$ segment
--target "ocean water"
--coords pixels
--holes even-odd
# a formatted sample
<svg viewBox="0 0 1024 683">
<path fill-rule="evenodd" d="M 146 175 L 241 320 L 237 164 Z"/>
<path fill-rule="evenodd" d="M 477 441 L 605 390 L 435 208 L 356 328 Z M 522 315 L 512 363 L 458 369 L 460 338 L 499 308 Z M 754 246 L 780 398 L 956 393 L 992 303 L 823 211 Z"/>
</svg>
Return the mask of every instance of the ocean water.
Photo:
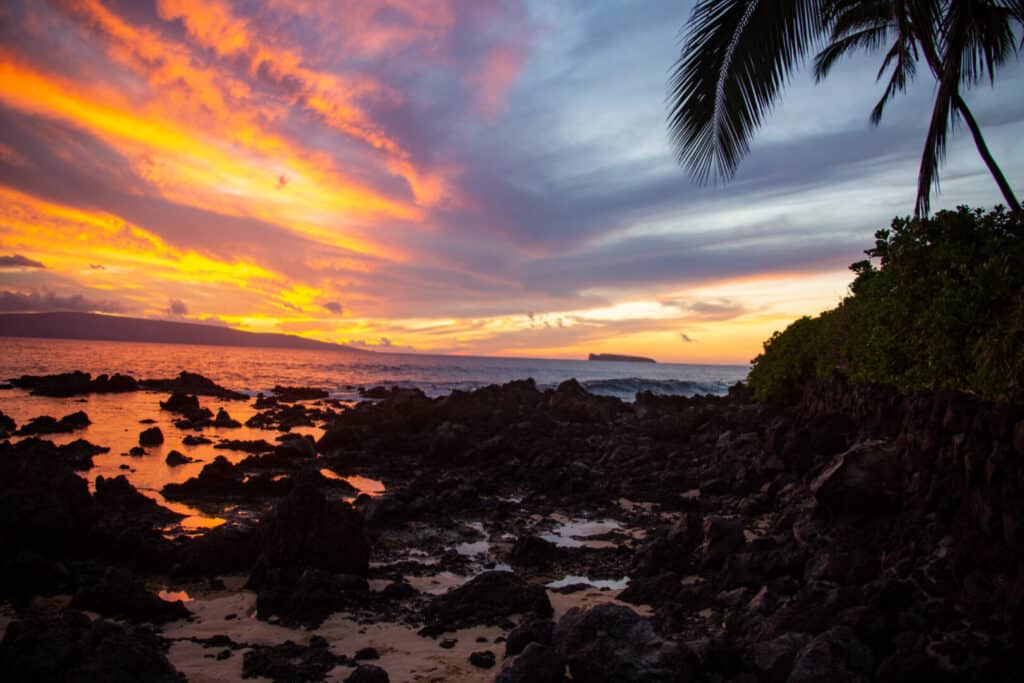
<svg viewBox="0 0 1024 683">
<path fill-rule="evenodd" d="M 229 388 L 251 394 L 270 391 L 275 385 L 312 386 L 328 390 L 333 398 L 358 400 L 358 388 L 382 385 L 420 388 L 430 396 L 445 395 L 455 389 L 465 390 L 532 377 L 543 390 L 575 377 L 593 393 L 614 396 L 630 402 L 640 390 L 672 395 L 725 394 L 729 385 L 746 378 L 749 366 L 619 362 L 372 353 L 359 351 L 318 351 L 67 340 L 0 338 L 0 380 L 25 374 L 48 374 L 78 370 L 95 374 L 120 372 L 140 379 L 174 377 L 183 369 L 202 374 Z"/>
</svg>

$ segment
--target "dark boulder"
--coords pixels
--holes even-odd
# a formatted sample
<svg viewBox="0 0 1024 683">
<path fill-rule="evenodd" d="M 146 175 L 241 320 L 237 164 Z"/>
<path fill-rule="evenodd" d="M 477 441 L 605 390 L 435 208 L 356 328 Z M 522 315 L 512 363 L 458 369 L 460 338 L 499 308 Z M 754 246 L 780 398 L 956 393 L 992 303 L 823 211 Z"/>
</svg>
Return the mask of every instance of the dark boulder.
<svg viewBox="0 0 1024 683">
<path fill-rule="evenodd" d="M 0 442 L 0 546 L 5 552 L 30 551 L 64 560 L 89 550 L 86 538 L 99 512 L 84 480 L 78 476 L 60 456 L 52 442 L 27 439 L 15 444 Z"/>
<path fill-rule="evenodd" d="M 850 628 L 843 626 L 835 626 L 813 639 L 797 653 L 787 683 L 866 683 L 872 679 L 875 662 L 871 651 L 856 635 Z"/>
<path fill-rule="evenodd" d="M 512 630 L 507 636 L 505 653 L 506 657 L 517 655 L 523 652 L 530 643 L 539 643 L 543 645 L 550 645 L 554 623 L 549 620 L 535 620 L 523 624 Z"/>
<path fill-rule="evenodd" d="M 604 603 L 585 611 L 573 607 L 555 626 L 552 637 L 553 646 L 560 657 L 566 661 L 573 680 L 588 683 L 633 683 L 646 682 L 685 683 L 694 679 L 695 656 L 685 644 L 663 638 L 656 633 L 650 622 L 627 607 Z"/>
<path fill-rule="evenodd" d="M 507 661 L 502 670 L 495 679 L 495 683 L 563 683 L 565 679 L 565 664 L 554 648 L 534 642 L 529 644 L 521 654 L 513 659 Z"/>
<path fill-rule="evenodd" d="M 476 651 L 470 654 L 469 661 L 472 665 L 478 668 L 485 669 L 493 668 L 496 662 L 495 654 L 489 650 L 484 650 L 482 651 Z"/>
<path fill-rule="evenodd" d="M 514 566 L 537 568 L 545 567 L 557 561 L 562 554 L 559 548 L 553 543 L 538 536 L 523 536 L 516 541 L 511 552 L 510 561 Z"/>
<path fill-rule="evenodd" d="M 76 439 L 75 441 L 57 447 L 57 451 L 60 457 L 66 461 L 74 470 L 85 470 L 90 469 L 93 465 L 93 457 L 110 451 L 110 447 L 104 447 L 93 444 L 86 440 L 82 439 Z"/>
<path fill-rule="evenodd" d="M 141 493 L 130 483 L 123 474 L 113 478 L 96 477 L 94 499 L 107 515 L 114 513 L 137 522 L 141 521 L 150 525 L 163 525 L 179 521 L 184 516 L 160 505 L 152 499 Z"/>
<path fill-rule="evenodd" d="M 222 406 L 218 411 L 214 420 L 213 425 L 219 428 L 240 428 L 242 423 L 232 418 Z"/>
<path fill-rule="evenodd" d="M 160 624 L 187 618 L 191 615 L 180 600 L 172 602 L 166 601 L 145 589 L 142 582 L 123 570 L 112 568 L 107 570 L 102 579 L 95 584 L 84 587 L 74 594 L 71 604 L 74 608 L 92 611 L 108 617 L 123 619 L 133 622 L 144 622 Z"/>
<path fill-rule="evenodd" d="M 899 510 L 902 475 L 900 462 L 893 447 L 881 441 L 867 441 L 858 443 L 843 453 L 835 457 L 811 483 L 810 489 L 820 504 L 831 513 L 837 515 L 876 515 Z"/>
<path fill-rule="evenodd" d="M 198 413 L 202 409 L 197 395 L 177 391 L 172 393 L 166 401 L 159 401 L 160 409 L 170 412 L 181 414 L 186 416 Z"/>
<path fill-rule="evenodd" d="M 0 647 L 0 669 L 8 681 L 104 681 L 122 683 L 179 683 L 185 680 L 166 659 L 159 639 L 149 632 L 102 620 L 93 621 L 79 611 L 68 609 L 58 616 L 18 620 L 9 624 Z"/>
<path fill-rule="evenodd" d="M 364 664 L 359 666 L 345 679 L 345 683 L 390 683 L 390 678 L 385 670 L 377 666 Z"/>
<path fill-rule="evenodd" d="M 151 427 L 141 432 L 139 436 L 139 444 L 142 446 L 155 446 L 163 444 L 164 440 L 164 436 L 159 427 Z"/>
<path fill-rule="evenodd" d="M 277 617 L 282 624 L 315 628 L 334 612 L 364 607 L 371 603 L 374 597 L 364 577 L 347 574 L 336 574 L 317 569 L 279 568 L 269 568 L 261 564 L 255 568 L 246 587 L 257 590 L 257 616 L 262 619 Z"/>
<path fill-rule="evenodd" d="M 421 630 L 421 634 L 431 636 L 477 625 L 497 625 L 507 622 L 509 615 L 518 614 L 548 617 L 554 612 L 545 590 L 542 586 L 530 584 L 511 572 L 501 571 L 489 571 L 475 577 L 465 584 L 433 599 L 425 612 L 427 625 Z"/>
<path fill-rule="evenodd" d="M 704 565 L 711 567 L 720 565 L 733 554 L 739 552 L 746 544 L 742 520 L 715 516 L 709 516 L 704 519 L 703 528 L 703 535 L 704 539 L 701 552 Z"/>
<path fill-rule="evenodd" d="M 798 652 L 811 641 L 811 636 L 804 633 L 787 633 L 773 639 L 752 645 L 748 651 L 748 656 L 752 669 L 764 680 L 769 683 L 784 683 L 789 675 L 795 658 Z"/>
<path fill-rule="evenodd" d="M 165 462 L 169 467 L 174 467 L 190 463 L 194 461 L 193 459 L 183 454 L 179 451 L 172 449 L 165 458 Z"/>
<path fill-rule="evenodd" d="M 209 530 L 200 536 L 183 540 L 183 545 L 178 552 L 178 564 L 174 569 L 175 576 L 198 577 L 246 572 L 252 568 L 259 556 L 259 538 L 257 529 L 252 526 L 239 526 L 225 524 Z"/>
</svg>

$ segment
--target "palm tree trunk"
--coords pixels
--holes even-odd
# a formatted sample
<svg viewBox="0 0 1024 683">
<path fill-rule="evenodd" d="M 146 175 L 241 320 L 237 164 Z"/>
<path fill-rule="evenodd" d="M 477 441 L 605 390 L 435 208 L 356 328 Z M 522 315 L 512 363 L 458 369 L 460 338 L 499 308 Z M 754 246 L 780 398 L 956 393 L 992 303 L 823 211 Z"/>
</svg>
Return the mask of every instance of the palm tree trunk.
<svg viewBox="0 0 1024 683">
<path fill-rule="evenodd" d="M 958 113 L 963 117 L 973 136 L 978 151 L 1003 194 L 1005 200 L 1012 211 L 1021 211 L 1021 206 L 1010 186 L 991 154 L 984 139 L 977 123 L 960 94 L 955 94 L 953 103 Z"/>
</svg>

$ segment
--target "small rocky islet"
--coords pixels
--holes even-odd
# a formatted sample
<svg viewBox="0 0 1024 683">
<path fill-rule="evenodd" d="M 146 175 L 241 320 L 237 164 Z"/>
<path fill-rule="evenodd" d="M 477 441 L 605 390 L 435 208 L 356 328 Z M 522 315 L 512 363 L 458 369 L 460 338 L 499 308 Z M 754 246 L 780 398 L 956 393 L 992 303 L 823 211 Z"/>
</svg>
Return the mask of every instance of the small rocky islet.
<svg viewBox="0 0 1024 683">
<path fill-rule="evenodd" d="M 206 460 L 195 476 L 162 486 L 161 496 L 228 519 L 214 528 L 174 534 L 183 516 L 142 493 L 125 476 L 83 478 L 105 446 L 80 439 L 57 446 L 46 435 L 72 433 L 90 424 L 79 409 L 18 424 L 0 412 L 0 669 L 6 680 L 207 680 L 260 677 L 280 681 L 350 680 L 643 681 L 1018 681 L 1024 634 L 1024 413 L 953 392 L 903 395 L 887 388 L 852 386 L 838 378 L 809 384 L 795 406 L 753 403 L 742 384 L 725 396 L 665 397 L 641 392 L 633 403 L 592 395 L 574 380 L 543 392 L 529 379 L 431 399 L 415 389 L 375 387 L 357 405 L 340 404 L 315 387 L 279 387 L 254 399 L 189 372 L 167 381 L 71 373 L 10 380 L 17 389 L 55 398 L 132 391 L 154 391 L 154 407 L 187 424 L 195 444 L 212 444 L 240 455 Z M 267 431 L 265 439 L 206 438 L 207 430 L 236 430 L 241 421 L 203 407 L 204 397 L 254 403 L 245 427 Z M 158 426 L 139 425 L 141 459 L 165 438 Z M 168 448 L 167 467 L 188 465 L 190 457 Z M 383 482 L 385 491 L 359 492 L 358 478 Z M 291 431 L 314 426 L 319 438 Z"/>
</svg>

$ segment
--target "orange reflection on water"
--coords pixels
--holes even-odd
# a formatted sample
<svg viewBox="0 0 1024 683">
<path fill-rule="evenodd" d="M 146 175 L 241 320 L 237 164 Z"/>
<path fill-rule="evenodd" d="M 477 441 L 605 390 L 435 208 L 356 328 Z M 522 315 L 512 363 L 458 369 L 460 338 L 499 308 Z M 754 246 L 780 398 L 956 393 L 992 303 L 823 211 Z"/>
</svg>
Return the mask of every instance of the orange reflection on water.
<svg viewBox="0 0 1024 683">
<path fill-rule="evenodd" d="M 383 482 L 358 475 L 343 476 L 327 468 L 322 468 L 319 473 L 328 479 L 344 481 L 350 484 L 360 493 L 364 493 L 370 496 L 377 496 L 383 494 L 386 488 Z"/>
<path fill-rule="evenodd" d="M 157 593 L 158 597 L 166 601 L 173 602 L 179 600 L 184 602 L 188 602 L 192 600 L 191 596 L 185 591 L 180 591 L 162 590 Z"/>
</svg>

